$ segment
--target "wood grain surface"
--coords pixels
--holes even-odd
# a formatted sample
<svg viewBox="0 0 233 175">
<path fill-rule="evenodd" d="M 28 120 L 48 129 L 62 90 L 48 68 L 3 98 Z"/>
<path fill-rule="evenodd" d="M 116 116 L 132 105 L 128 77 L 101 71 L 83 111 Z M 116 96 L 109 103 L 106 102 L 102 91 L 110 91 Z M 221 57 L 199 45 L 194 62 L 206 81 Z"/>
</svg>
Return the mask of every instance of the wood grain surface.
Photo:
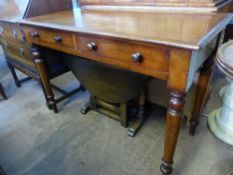
<svg viewBox="0 0 233 175">
<path fill-rule="evenodd" d="M 129 40 L 140 41 L 148 43 L 159 44 L 191 49 L 195 49 L 197 50 L 203 47 L 219 33 L 230 21 L 232 17 L 232 14 L 220 13 L 197 14 L 175 13 L 159 13 L 153 12 L 149 13 L 133 12 L 104 11 L 82 10 L 78 8 L 74 10 L 69 10 L 23 20 L 20 22 L 23 24 L 38 26 L 75 32 L 92 34 L 118 38 Z"/>
</svg>

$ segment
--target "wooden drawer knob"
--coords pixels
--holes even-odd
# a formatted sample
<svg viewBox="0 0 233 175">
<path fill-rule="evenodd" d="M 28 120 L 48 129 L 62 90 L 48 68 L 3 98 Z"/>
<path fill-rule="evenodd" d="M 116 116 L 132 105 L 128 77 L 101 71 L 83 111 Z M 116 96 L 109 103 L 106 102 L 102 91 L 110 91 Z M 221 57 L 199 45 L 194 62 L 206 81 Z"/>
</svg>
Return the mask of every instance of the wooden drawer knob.
<svg viewBox="0 0 233 175">
<path fill-rule="evenodd" d="M 58 35 L 59 36 L 55 36 L 54 39 L 56 43 L 62 43 L 62 37 Z"/>
<path fill-rule="evenodd" d="M 97 48 L 97 46 L 95 42 L 92 42 L 87 44 L 87 48 L 91 51 L 95 51 Z"/>
<path fill-rule="evenodd" d="M 132 54 L 132 61 L 136 63 L 141 63 L 143 58 L 144 57 L 140 54 L 142 53 L 137 53 L 139 52 Z"/>
<path fill-rule="evenodd" d="M 39 38 L 39 33 L 37 32 L 31 32 L 31 37 L 35 39 L 35 38 Z"/>
</svg>

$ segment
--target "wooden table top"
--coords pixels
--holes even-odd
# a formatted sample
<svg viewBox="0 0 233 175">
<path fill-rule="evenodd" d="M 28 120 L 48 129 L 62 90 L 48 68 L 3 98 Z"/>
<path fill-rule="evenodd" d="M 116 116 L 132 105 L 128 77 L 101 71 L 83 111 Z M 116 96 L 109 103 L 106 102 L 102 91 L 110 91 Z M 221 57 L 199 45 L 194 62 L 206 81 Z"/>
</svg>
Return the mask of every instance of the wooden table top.
<svg viewBox="0 0 233 175">
<path fill-rule="evenodd" d="M 220 13 L 196 14 L 184 13 L 180 13 L 136 12 L 108 11 L 82 10 L 76 7 L 76 9 L 64 11 L 37 17 L 21 20 L 21 23 L 64 30 L 77 32 L 94 34 L 107 36 L 151 43 L 173 46 L 197 50 L 204 46 L 220 32 L 232 18 L 232 14 Z"/>
</svg>

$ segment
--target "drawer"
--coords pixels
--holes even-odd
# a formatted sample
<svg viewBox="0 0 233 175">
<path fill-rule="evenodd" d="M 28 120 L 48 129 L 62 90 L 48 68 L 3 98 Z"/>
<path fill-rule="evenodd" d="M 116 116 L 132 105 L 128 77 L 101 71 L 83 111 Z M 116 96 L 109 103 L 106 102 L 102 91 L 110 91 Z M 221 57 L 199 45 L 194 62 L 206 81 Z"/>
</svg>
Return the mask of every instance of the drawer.
<svg viewBox="0 0 233 175">
<path fill-rule="evenodd" d="M 52 30 L 34 29 L 29 29 L 28 32 L 30 39 L 32 42 L 33 43 L 40 44 L 38 45 L 44 46 L 55 49 L 59 49 L 61 48 L 66 49 L 66 48 L 70 49 L 74 49 L 75 47 L 75 42 L 74 37 L 72 33 L 68 33 L 59 31 Z"/>
<path fill-rule="evenodd" d="M 77 36 L 78 49 L 81 56 L 89 58 L 96 61 L 110 64 L 114 65 L 134 71 L 145 74 L 158 77 L 158 78 L 167 79 L 168 72 L 169 54 L 169 50 L 164 47 L 145 44 L 141 43 L 131 42 L 125 42 L 121 40 L 116 40 L 100 37 L 89 36 L 83 35 L 85 36 Z"/>
<path fill-rule="evenodd" d="M 11 57 L 11 58 L 16 60 L 23 64 L 28 65 L 32 67 L 35 67 L 35 65 L 32 59 L 30 51 L 30 48 L 22 43 L 21 44 L 8 41 L 1 39 L 1 42 L 5 55 Z"/>
<path fill-rule="evenodd" d="M 5 40 L 20 41 L 25 41 L 25 37 L 23 32 L 17 25 L 13 24 L 3 23 L 4 22 L 0 23 L 0 37 L 4 38 Z"/>
</svg>

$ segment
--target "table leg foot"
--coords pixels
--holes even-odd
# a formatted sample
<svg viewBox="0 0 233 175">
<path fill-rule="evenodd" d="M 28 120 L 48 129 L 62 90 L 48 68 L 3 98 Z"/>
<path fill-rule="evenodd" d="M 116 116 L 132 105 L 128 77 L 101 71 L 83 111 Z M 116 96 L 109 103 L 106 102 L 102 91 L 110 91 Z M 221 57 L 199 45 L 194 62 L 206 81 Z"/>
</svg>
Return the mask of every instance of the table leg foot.
<svg viewBox="0 0 233 175">
<path fill-rule="evenodd" d="M 53 103 L 52 106 L 54 113 L 57 114 L 59 112 L 57 107 L 56 103 Z"/>
<path fill-rule="evenodd" d="M 49 110 L 52 110 L 52 107 L 47 101 L 46 105 Z"/>
<path fill-rule="evenodd" d="M 89 101 L 88 103 L 87 103 L 81 108 L 80 113 L 84 115 L 87 114 L 91 109 Z"/>
<path fill-rule="evenodd" d="M 136 119 L 132 121 L 130 125 L 129 126 L 128 132 L 128 136 L 134 137 L 136 134 L 140 129 L 144 123 L 145 121 L 145 108 L 146 96 L 146 92 L 144 91 L 140 94 L 139 103 L 139 109 Z"/>
<path fill-rule="evenodd" d="M 170 175 L 172 172 L 172 163 L 170 164 L 166 164 L 168 163 L 163 162 L 160 167 L 160 169 L 162 173 L 162 175 Z"/>
<path fill-rule="evenodd" d="M 55 114 L 59 112 L 57 107 L 56 100 L 55 102 L 53 95 L 52 97 L 48 97 L 49 101 L 49 106 L 51 107 Z"/>
<path fill-rule="evenodd" d="M 144 122 L 143 120 L 137 119 L 133 121 L 132 121 L 130 125 L 129 124 L 128 132 L 128 136 L 134 137 L 138 131 L 139 131 L 142 126 Z"/>
</svg>

